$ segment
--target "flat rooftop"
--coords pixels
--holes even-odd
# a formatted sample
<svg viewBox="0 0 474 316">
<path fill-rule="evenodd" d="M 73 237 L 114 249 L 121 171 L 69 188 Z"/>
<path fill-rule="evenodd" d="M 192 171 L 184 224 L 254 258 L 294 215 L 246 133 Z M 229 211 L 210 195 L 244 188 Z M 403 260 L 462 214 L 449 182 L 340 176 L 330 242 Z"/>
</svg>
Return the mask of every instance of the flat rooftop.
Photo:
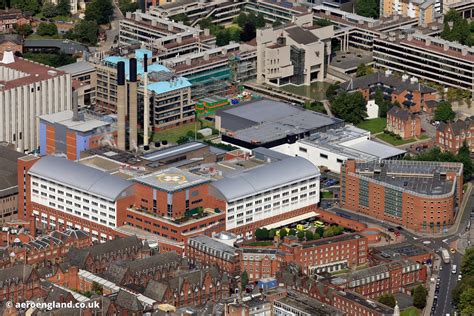
<svg viewBox="0 0 474 316">
<path fill-rule="evenodd" d="M 282 304 L 293 307 L 293 308 L 312 315 L 331 316 L 336 316 L 343 315 L 343 312 L 331 306 L 313 298 L 297 293 L 289 292 L 287 297 L 282 298 L 274 301 Z"/>
<path fill-rule="evenodd" d="M 193 240 L 199 243 L 206 248 L 213 249 L 214 249 L 223 253 L 227 253 L 233 257 L 236 253 L 236 248 L 228 245 L 224 243 L 218 241 L 210 237 L 203 235 L 196 235 L 198 236 L 190 237 L 189 240 Z"/>
<path fill-rule="evenodd" d="M 89 63 L 85 61 L 81 61 L 56 68 L 72 75 L 76 75 L 95 71 L 95 67 Z"/>
<path fill-rule="evenodd" d="M 336 124 L 340 124 L 344 121 L 323 114 L 303 109 L 283 102 L 262 99 L 245 103 L 241 105 L 226 109 L 218 110 L 217 115 L 221 117 L 222 128 L 233 132 L 232 137 L 250 143 L 265 143 L 285 137 L 292 134 L 298 134 L 316 130 Z"/>
<path fill-rule="evenodd" d="M 428 248 L 415 243 L 405 242 L 405 243 L 390 245 L 375 248 L 380 254 L 385 254 L 393 258 L 400 256 L 410 257 L 428 254 L 434 252 Z"/>
<path fill-rule="evenodd" d="M 462 163 L 446 163 L 432 162 L 404 161 L 386 160 L 381 162 L 360 162 L 356 163 L 356 174 L 369 180 L 376 180 L 394 186 L 396 190 L 405 190 L 419 194 L 430 195 L 442 195 L 451 192 L 454 188 L 455 181 L 446 180 L 446 172 L 453 172 L 457 175 L 461 175 L 463 168 Z"/>
<path fill-rule="evenodd" d="M 88 115 L 84 115 L 84 113 L 80 113 L 79 116 L 80 117 L 78 121 L 73 120 L 73 111 L 69 110 L 64 111 L 40 116 L 40 120 L 42 120 L 52 124 L 56 124 L 61 125 L 71 130 L 72 130 L 84 133 L 93 131 L 99 128 L 107 127 L 111 125 L 111 123 L 106 121 L 101 120 L 95 117 Z"/>
<path fill-rule="evenodd" d="M 135 178 L 134 181 L 153 187 L 153 188 L 168 192 L 172 192 L 180 190 L 202 184 L 212 181 L 208 178 L 206 178 L 174 167 L 167 169 L 158 171 L 151 174 L 146 175 Z"/>
<path fill-rule="evenodd" d="M 358 304 L 384 315 L 393 315 L 394 311 L 393 309 L 385 305 L 379 303 L 374 300 L 370 300 L 363 296 L 351 291 L 338 291 L 337 294 L 346 298 L 351 301 L 358 303 Z"/>
<path fill-rule="evenodd" d="M 170 147 L 145 154 L 141 158 L 148 161 L 154 162 L 167 159 L 175 156 L 180 155 L 200 149 L 207 147 L 209 145 L 199 142 L 190 142 L 184 144 Z"/>
<path fill-rule="evenodd" d="M 17 159 L 24 156 L 26 154 L 18 152 L 11 148 L 3 144 L 0 144 L 0 197 L 7 196 L 18 192 L 17 163 Z"/>
<path fill-rule="evenodd" d="M 372 53 L 362 52 L 347 52 L 343 53 L 341 52 L 337 52 L 335 57 L 332 60 L 330 64 L 331 66 L 339 68 L 345 71 L 355 69 L 361 64 L 370 64 L 374 62 L 373 58 Z"/>
</svg>

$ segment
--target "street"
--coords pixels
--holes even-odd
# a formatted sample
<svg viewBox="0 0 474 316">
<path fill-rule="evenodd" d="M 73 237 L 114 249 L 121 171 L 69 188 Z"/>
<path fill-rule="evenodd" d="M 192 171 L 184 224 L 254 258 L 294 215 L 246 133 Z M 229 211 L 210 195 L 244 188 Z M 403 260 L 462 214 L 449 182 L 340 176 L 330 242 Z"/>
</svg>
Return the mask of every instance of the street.
<svg viewBox="0 0 474 316">
<path fill-rule="evenodd" d="M 439 316 L 454 315 L 455 310 L 452 304 L 451 293 L 458 281 L 458 277 L 462 258 L 462 254 L 457 251 L 454 254 L 450 253 L 451 257 L 451 261 L 448 265 L 441 261 L 442 269 L 439 273 L 440 281 L 440 286 L 439 293 L 436 294 L 438 298 L 434 313 L 429 315 Z M 474 206 L 473 194 L 470 194 L 465 208 L 458 228 L 454 233 L 440 237 L 421 237 L 406 230 L 401 230 L 400 233 L 405 237 L 406 241 L 416 241 L 420 243 L 424 241 L 430 241 L 430 243 L 424 245 L 434 250 L 440 256 L 440 248 L 450 249 L 455 242 L 460 238 L 460 235 L 466 233 L 466 228 L 470 219 L 470 213 Z M 332 210 L 345 214 L 352 219 L 363 222 L 375 224 L 388 228 L 390 227 L 395 228 L 397 225 L 371 218 L 360 214 L 337 208 L 331 209 Z M 451 268 L 454 263 L 457 267 L 456 275 L 451 272 Z"/>
</svg>

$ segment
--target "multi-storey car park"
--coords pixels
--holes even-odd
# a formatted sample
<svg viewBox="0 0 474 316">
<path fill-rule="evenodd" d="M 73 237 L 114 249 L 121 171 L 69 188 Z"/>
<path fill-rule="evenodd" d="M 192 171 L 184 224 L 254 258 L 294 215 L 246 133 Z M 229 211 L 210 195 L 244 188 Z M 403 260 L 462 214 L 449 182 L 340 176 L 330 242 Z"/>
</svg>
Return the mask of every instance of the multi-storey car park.
<svg viewBox="0 0 474 316">
<path fill-rule="evenodd" d="M 455 216 L 462 200 L 463 190 L 463 163 L 426 162 L 390 160 L 378 162 L 357 162 L 349 159 L 341 168 L 341 176 L 340 203 L 342 207 L 357 212 L 382 220 L 387 221 L 421 232 L 440 232 L 453 224 Z"/>
</svg>

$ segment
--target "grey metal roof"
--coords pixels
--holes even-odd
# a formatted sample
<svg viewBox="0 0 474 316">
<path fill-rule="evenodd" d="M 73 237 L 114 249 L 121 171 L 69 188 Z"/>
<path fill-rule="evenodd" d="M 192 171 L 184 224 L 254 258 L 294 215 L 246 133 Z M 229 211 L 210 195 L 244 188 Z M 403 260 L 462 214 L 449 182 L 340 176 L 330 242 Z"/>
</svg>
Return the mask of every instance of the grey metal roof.
<svg viewBox="0 0 474 316">
<path fill-rule="evenodd" d="M 72 75 L 74 75 L 95 71 L 95 69 L 92 65 L 85 61 L 81 61 L 77 62 L 56 68 Z"/>
<path fill-rule="evenodd" d="M 132 185 L 132 183 L 94 168 L 83 165 L 63 158 L 51 156 L 46 156 L 37 161 L 29 171 L 29 174 L 33 175 L 53 181 L 84 191 L 92 195 L 96 195 L 114 201 L 127 189 Z"/>
<path fill-rule="evenodd" d="M 153 173 L 138 177 L 133 180 L 163 191 L 172 192 L 195 186 L 206 183 L 210 181 L 210 179 L 192 173 L 187 171 L 173 167 L 167 169 L 158 171 Z"/>
<path fill-rule="evenodd" d="M 319 40 L 319 38 L 311 32 L 298 26 L 292 28 L 284 30 L 288 33 L 289 37 L 293 39 L 297 43 L 306 45 L 309 44 L 320 41 Z"/>
<path fill-rule="evenodd" d="M 270 189 L 276 186 L 282 185 L 307 178 L 318 176 L 320 174 L 319 169 L 306 159 L 299 157 L 293 157 L 242 172 L 217 181 L 210 185 L 215 189 L 228 201 L 230 201 Z"/>
<path fill-rule="evenodd" d="M 61 53 L 70 54 L 74 54 L 79 52 L 83 53 L 88 52 L 88 47 L 78 42 L 73 41 L 69 40 L 55 39 L 44 39 L 34 40 L 28 39 L 24 41 L 24 48 L 32 48 L 39 47 L 37 48 L 50 47 L 55 47 L 59 49 Z"/>
<path fill-rule="evenodd" d="M 149 161 L 157 161 L 162 160 L 179 155 L 197 150 L 205 147 L 209 145 L 199 142 L 190 142 L 185 144 L 169 147 L 165 149 L 156 151 L 143 155 L 142 158 Z"/>
<path fill-rule="evenodd" d="M 386 159 L 397 156 L 404 155 L 407 151 L 395 147 L 386 145 L 382 143 L 369 140 L 365 140 L 360 142 L 348 145 L 349 147 L 358 151 L 378 157 L 380 159 Z"/>
<path fill-rule="evenodd" d="M 6 146 L 0 145 L 0 197 L 10 195 L 18 192 L 17 181 L 17 159 L 26 155 L 9 148 Z"/>
<path fill-rule="evenodd" d="M 269 159 L 272 161 L 277 161 L 286 159 L 290 157 L 292 157 L 291 156 L 263 147 L 258 147 L 252 150 L 252 154 L 258 159 L 265 160 Z"/>
</svg>

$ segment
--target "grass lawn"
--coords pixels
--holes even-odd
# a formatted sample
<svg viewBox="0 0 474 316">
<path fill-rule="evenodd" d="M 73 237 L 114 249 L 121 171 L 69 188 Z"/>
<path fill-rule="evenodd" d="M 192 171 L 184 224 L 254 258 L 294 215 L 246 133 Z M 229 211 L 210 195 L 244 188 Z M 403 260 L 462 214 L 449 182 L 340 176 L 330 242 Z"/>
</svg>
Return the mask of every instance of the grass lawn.
<svg viewBox="0 0 474 316">
<path fill-rule="evenodd" d="M 423 140 L 431 138 L 427 135 L 425 134 L 423 134 L 419 137 L 418 138 L 419 140 Z"/>
<path fill-rule="evenodd" d="M 154 141 L 160 140 L 161 141 L 166 140 L 169 142 L 173 142 L 175 143 L 181 136 L 185 136 L 189 131 L 195 132 L 195 123 L 190 123 L 174 128 L 165 130 L 154 134 Z M 208 127 L 212 127 L 212 123 L 206 120 L 198 120 L 203 123 L 202 124 L 202 128 Z M 197 125 L 196 130 L 197 130 L 201 129 L 200 125 Z"/>
<path fill-rule="evenodd" d="M 322 191 L 321 194 L 321 198 L 333 198 L 333 194 L 332 192 Z"/>
<path fill-rule="evenodd" d="M 254 241 L 256 242 L 251 242 L 246 245 L 253 246 L 269 246 L 273 245 L 273 241 Z"/>
<path fill-rule="evenodd" d="M 401 310 L 400 316 L 419 316 L 420 314 L 420 313 L 417 308 L 413 307 L 411 307 L 406 309 L 402 311 Z"/>
<path fill-rule="evenodd" d="M 26 38 L 32 40 L 49 39 L 60 39 L 63 38 L 59 35 L 49 36 L 42 36 L 35 33 L 33 33 Z"/>
<path fill-rule="evenodd" d="M 386 118 L 374 118 L 376 119 L 372 119 L 364 121 L 358 124 L 357 127 L 371 132 L 372 133 L 378 133 L 383 132 L 386 126 Z"/>
<path fill-rule="evenodd" d="M 376 136 L 376 137 L 394 146 L 404 145 L 405 144 L 410 143 L 415 141 L 415 139 L 413 138 L 408 139 L 404 140 L 402 139 L 398 139 L 391 135 L 387 134 L 380 134 Z"/>
</svg>

